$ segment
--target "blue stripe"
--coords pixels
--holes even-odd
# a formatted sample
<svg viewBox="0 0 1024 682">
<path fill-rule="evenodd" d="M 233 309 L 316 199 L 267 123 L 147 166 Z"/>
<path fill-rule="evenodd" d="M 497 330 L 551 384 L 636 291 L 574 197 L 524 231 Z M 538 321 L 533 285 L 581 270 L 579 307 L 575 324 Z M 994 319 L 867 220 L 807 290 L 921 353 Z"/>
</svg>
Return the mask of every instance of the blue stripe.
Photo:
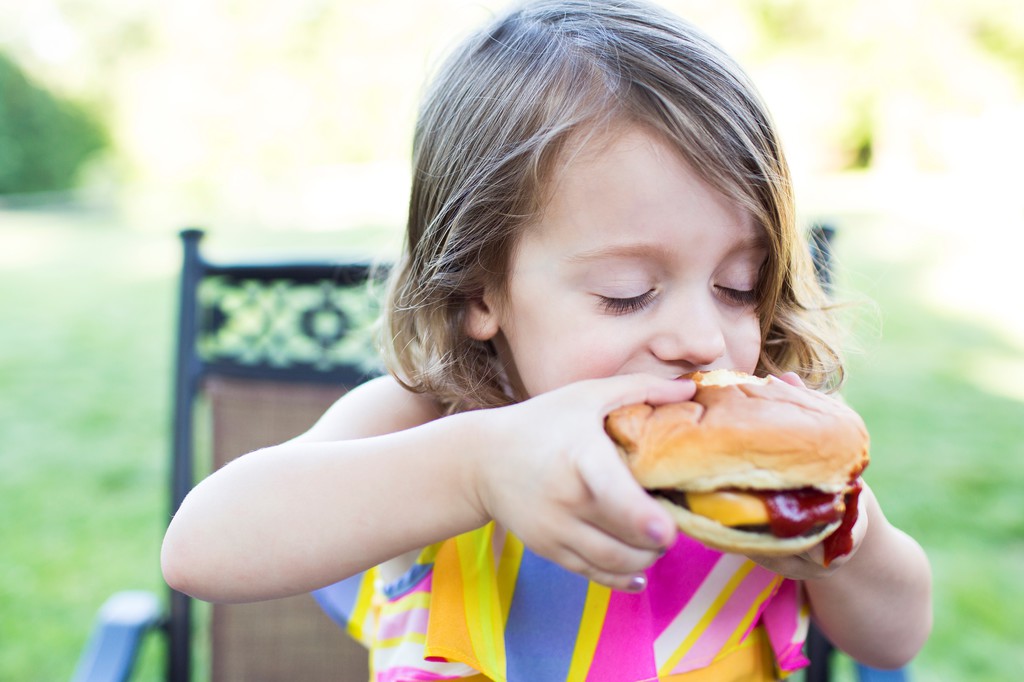
<svg viewBox="0 0 1024 682">
<path fill-rule="evenodd" d="M 388 600 L 392 601 L 404 595 L 416 587 L 429 572 L 433 570 L 434 564 L 431 562 L 426 564 L 415 564 L 404 574 L 393 582 L 386 585 L 382 588 L 383 593 Z"/>
<path fill-rule="evenodd" d="M 581 576 L 567 571 L 527 550 L 524 550 L 505 631 L 508 682 L 531 682 L 539 680 L 565 680 L 570 667 L 588 588 L 588 581 Z"/>
<path fill-rule="evenodd" d="M 344 629 L 350 619 L 357 600 L 364 573 L 359 573 L 342 581 L 314 591 L 312 595 L 323 610 L 337 623 Z"/>
</svg>

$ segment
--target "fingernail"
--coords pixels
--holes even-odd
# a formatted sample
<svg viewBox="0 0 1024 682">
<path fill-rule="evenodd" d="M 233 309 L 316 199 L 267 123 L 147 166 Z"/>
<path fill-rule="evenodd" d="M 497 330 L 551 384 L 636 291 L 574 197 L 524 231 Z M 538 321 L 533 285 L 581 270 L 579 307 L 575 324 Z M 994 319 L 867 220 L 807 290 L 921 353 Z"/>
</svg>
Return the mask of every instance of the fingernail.
<svg viewBox="0 0 1024 682">
<path fill-rule="evenodd" d="M 628 587 L 628 591 L 633 592 L 641 592 L 647 587 L 647 578 L 643 575 L 636 575 L 631 578 Z"/>
<path fill-rule="evenodd" d="M 646 533 L 649 538 L 653 540 L 661 546 L 667 545 L 666 538 L 666 534 L 662 524 L 661 524 L 654 520 L 647 522 Z"/>
</svg>

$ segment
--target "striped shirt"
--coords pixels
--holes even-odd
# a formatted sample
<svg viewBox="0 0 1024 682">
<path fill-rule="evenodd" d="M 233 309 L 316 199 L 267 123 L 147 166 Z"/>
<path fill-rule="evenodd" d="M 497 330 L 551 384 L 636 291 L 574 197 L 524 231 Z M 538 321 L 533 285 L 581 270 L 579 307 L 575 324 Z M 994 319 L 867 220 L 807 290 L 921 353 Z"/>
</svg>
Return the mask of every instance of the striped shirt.
<svg viewBox="0 0 1024 682">
<path fill-rule="evenodd" d="M 646 571 L 649 586 L 639 594 L 619 592 L 589 581 L 532 553 L 515 537 L 492 524 L 424 549 L 408 573 L 390 584 L 381 584 L 375 568 L 314 593 L 324 610 L 370 649 L 372 682 L 426 681 L 475 678 L 514 682 L 558 680 L 689 680 L 691 671 L 734 665 L 742 658 L 758 669 L 737 679 L 773 680 L 808 664 L 801 651 L 809 620 L 799 584 L 781 577 L 740 556 L 715 552 L 682 535 L 668 552 Z"/>
</svg>

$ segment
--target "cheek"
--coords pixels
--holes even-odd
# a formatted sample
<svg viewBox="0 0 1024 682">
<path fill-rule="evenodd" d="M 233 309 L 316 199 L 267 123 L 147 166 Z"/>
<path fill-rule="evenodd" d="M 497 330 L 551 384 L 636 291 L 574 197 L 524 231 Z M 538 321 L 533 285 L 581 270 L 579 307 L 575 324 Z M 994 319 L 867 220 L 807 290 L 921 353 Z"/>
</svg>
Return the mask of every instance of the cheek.
<svg viewBox="0 0 1024 682">
<path fill-rule="evenodd" d="M 749 366 L 746 371 L 749 373 L 753 373 L 759 363 L 761 353 L 762 341 L 761 328 L 758 320 L 754 320 L 749 329 L 749 338 L 746 345 L 749 349 L 747 358 L 745 358 L 745 364 Z"/>
<path fill-rule="evenodd" d="M 729 352 L 731 364 L 734 368 L 750 373 L 754 372 L 760 359 L 761 345 L 761 334 L 760 323 L 756 316 L 752 316 L 739 322 L 733 328 L 730 335 Z"/>
<path fill-rule="evenodd" d="M 531 347 L 520 345 L 514 355 L 515 364 L 526 392 L 532 396 L 559 388 L 577 381 L 612 376 L 619 372 L 622 362 L 610 351 L 606 338 L 592 338 L 587 334 L 562 334 Z"/>
<path fill-rule="evenodd" d="M 525 388 L 530 395 L 535 395 L 561 387 L 576 381 L 612 376 L 616 372 L 618 366 L 608 352 L 607 343 L 587 339 L 585 335 L 567 335 L 536 347 L 537 352 L 515 358 Z"/>
</svg>

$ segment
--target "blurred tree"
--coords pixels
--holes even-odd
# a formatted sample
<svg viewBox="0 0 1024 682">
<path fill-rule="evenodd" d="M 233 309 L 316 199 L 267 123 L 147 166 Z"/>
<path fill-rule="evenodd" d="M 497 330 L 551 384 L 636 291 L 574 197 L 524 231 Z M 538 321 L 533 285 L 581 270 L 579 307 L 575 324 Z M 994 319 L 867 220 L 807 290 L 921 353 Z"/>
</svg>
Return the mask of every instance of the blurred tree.
<svg viewBox="0 0 1024 682">
<path fill-rule="evenodd" d="M 896 4 L 887 0 L 744 0 L 743 7 L 752 26 L 750 55 L 759 85 L 770 91 L 773 109 L 790 135 L 786 138 L 794 157 L 808 168 L 827 172 L 868 169 L 889 172 L 946 172 L 980 163 L 973 150 L 988 146 L 987 132 L 1021 115 L 1024 96 L 1024 4 L 1017 0 L 902 0 Z"/>
<path fill-rule="evenodd" d="M 982 48 L 1005 62 L 1015 73 L 1019 80 L 1020 85 L 1024 86 L 1024 12 L 1018 11 L 1013 20 L 1008 20 L 1006 15 L 986 14 L 980 14 L 973 19 L 973 35 Z"/>
<path fill-rule="evenodd" d="M 0 53 L 0 195 L 69 189 L 74 186 L 78 170 L 91 155 L 107 146 L 108 137 L 101 123 L 81 106 L 56 96 L 31 81 L 13 60 Z"/>
<path fill-rule="evenodd" d="M 89 178 L 113 184 L 123 200 L 169 224 L 230 217 L 242 225 L 297 223 L 326 227 L 369 220 L 402 223 L 412 125 L 423 84 L 457 38 L 511 0 L 380 0 L 370 3 L 347 0 L 41 0 L 0 2 L 0 48 L 17 61 L 33 82 L 70 101 L 89 102 L 110 131 L 108 162 Z M 855 170 L 878 172 L 945 172 L 982 165 L 994 173 L 991 159 L 980 159 L 981 150 L 999 148 L 1008 160 L 1024 155 L 1024 139 L 1014 135 L 1024 111 L 1024 3 L 1019 0 L 727 0 L 657 0 L 703 27 L 750 71 L 781 128 L 792 166 L 806 176 Z M 0 146 L 5 170 L 13 164 L 10 150 Z M 1013 171 L 1006 160 L 998 173 Z"/>
</svg>

